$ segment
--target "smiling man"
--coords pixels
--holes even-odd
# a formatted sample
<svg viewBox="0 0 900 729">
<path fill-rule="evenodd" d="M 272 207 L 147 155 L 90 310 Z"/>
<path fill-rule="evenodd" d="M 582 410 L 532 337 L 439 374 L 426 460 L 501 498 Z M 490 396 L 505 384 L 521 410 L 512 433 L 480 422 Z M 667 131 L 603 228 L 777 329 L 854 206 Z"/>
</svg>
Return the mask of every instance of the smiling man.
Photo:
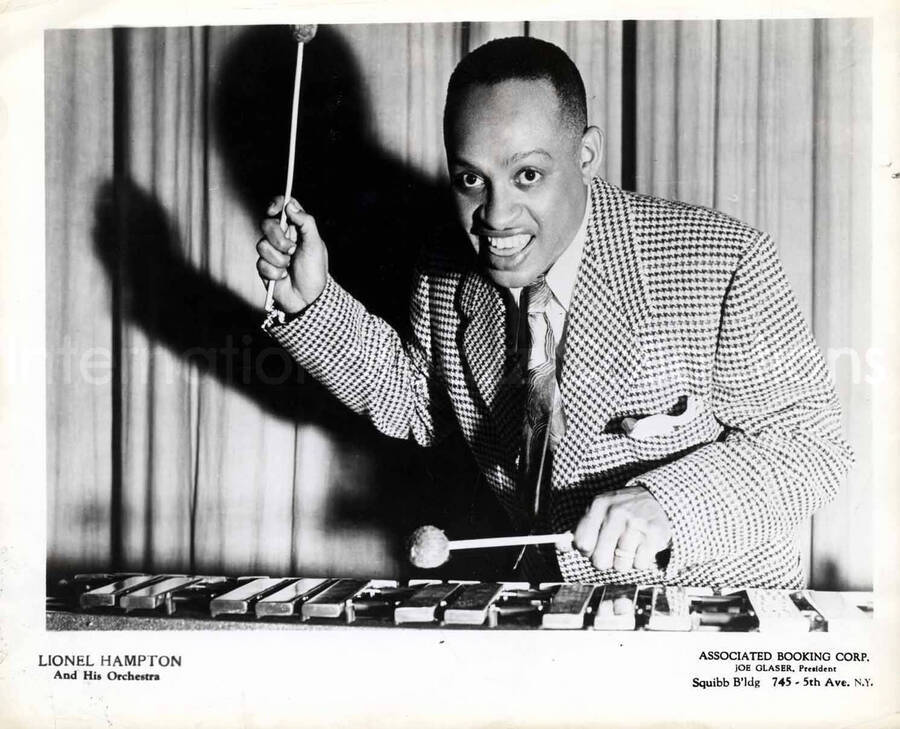
<svg viewBox="0 0 900 729">
<path fill-rule="evenodd" d="M 450 89 L 446 111 L 445 134 L 449 169 L 461 224 L 468 234 L 486 274 L 501 288 L 522 288 L 546 273 L 573 241 L 585 215 L 589 182 L 598 171 L 603 141 L 597 127 L 587 127 L 584 113 L 568 112 L 560 104 L 554 85 L 547 79 L 520 80 L 514 79 L 492 85 L 468 83 L 456 75 Z"/>
<path fill-rule="evenodd" d="M 587 125 L 584 87 L 576 67 L 558 47 L 532 38 L 511 38 L 489 42 L 463 59 L 450 79 L 444 118 L 445 145 L 459 224 L 469 240 L 454 251 L 430 250 L 421 262 L 411 303 L 413 336 L 405 342 L 386 323 L 370 314 L 327 274 L 327 253 L 313 219 L 293 200 L 286 206 L 293 228 L 285 235 L 274 217 L 264 220 L 257 267 L 263 281 L 276 280 L 275 300 L 285 316 L 269 330 L 312 375 L 384 433 L 429 445 L 453 429 L 461 431 L 489 485 L 521 531 L 574 531 L 574 550 L 531 554 L 525 562 L 529 578 L 600 582 L 796 587 L 803 583 L 797 532 L 813 511 L 834 496 L 850 463 L 850 451 L 840 436 L 839 409 L 819 353 L 795 304 L 769 236 L 714 211 L 625 192 L 597 178 L 603 146 L 600 130 Z M 267 214 L 278 215 L 282 200 L 275 200 Z"/>
</svg>

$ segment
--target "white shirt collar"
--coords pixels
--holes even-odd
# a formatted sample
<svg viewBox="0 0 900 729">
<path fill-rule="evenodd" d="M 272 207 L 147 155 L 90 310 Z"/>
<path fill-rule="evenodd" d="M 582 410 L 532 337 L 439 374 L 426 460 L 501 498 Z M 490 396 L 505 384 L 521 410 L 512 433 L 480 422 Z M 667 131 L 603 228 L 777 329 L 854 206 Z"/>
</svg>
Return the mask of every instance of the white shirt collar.
<svg viewBox="0 0 900 729">
<path fill-rule="evenodd" d="M 546 273 L 546 281 L 554 296 L 567 313 L 573 295 L 586 238 L 586 231 L 590 208 L 590 194 L 588 194 L 585 203 L 585 209 L 581 224 L 572 241 L 564 250 Z M 521 288 L 511 288 L 510 291 L 516 303 L 520 301 Z"/>
</svg>

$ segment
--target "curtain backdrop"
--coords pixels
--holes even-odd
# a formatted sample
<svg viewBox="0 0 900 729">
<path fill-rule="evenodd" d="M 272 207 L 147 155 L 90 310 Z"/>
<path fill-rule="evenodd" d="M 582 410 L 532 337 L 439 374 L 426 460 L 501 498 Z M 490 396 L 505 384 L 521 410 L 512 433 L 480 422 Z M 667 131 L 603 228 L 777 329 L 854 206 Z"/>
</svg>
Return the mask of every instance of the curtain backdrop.
<svg viewBox="0 0 900 729">
<path fill-rule="evenodd" d="M 283 188 L 295 46 L 284 27 L 50 31 L 46 35 L 48 562 L 52 569 L 124 568 L 238 573 L 395 575 L 400 537 L 428 519 L 475 533 L 494 516 L 452 447 L 437 466 L 411 445 L 383 438 L 321 391 L 259 332 L 263 291 L 254 271 L 257 222 L 268 200 Z M 606 136 L 603 176 L 630 189 L 718 208 L 774 234 L 800 304 L 832 367 L 858 463 L 846 490 L 815 518 L 806 542 L 812 581 L 816 586 L 871 587 L 870 381 L 880 373 L 878 353 L 869 351 L 871 23 L 841 20 L 352 25 L 323 27 L 306 49 L 295 191 L 320 223 L 334 275 L 370 308 L 402 330 L 409 268 L 423 239 L 452 231 L 445 190 L 441 116 L 446 79 L 464 52 L 494 37 L 525 33 L 552 41 L 567 50 L 585 77 L 590 119 Z"/>
</svg>

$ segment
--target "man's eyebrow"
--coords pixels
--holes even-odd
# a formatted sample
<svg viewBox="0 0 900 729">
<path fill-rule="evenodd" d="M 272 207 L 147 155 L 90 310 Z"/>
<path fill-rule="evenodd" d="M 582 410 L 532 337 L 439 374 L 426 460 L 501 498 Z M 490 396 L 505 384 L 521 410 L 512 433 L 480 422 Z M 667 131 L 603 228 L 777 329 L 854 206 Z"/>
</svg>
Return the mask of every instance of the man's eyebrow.
<svg viewBox="0 0 900 729">
<path fill-rule="evenodd" d="M 552 155 L 548 152 L 541 148 L 537 148 L 532 150 L 520 152 L 513 155 L 505 161 L 505 165 L 509 166 L 514 164 L 525 158 L 535 155 L 541 156 L 547 158 L 548 160 L 552 160 Z"/>
<path fill-rule="evenodd" d="M 504 161 L 504 166 L 512 166 L 521 160 L 534 155 L 540 156 L 552 161 L 553 158 L 551 154 L 545 150 L 537 147 L 536 149 L 515 153 Z M 472 164 L 463 158 L 454 156 L 449 161 L 450 166 L 459 166 L 474 169 L 478 169 L 477 165 Z"/>
</svg>

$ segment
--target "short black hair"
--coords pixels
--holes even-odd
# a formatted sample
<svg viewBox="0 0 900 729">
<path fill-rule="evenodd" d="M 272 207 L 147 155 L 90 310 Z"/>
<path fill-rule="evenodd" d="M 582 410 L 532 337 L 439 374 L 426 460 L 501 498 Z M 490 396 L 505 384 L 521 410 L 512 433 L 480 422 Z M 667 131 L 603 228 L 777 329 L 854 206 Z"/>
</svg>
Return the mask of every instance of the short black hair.
<svg viewBox="0 0 900 729">
<path fill-rule="evenodd" d="M 451 75 L 448 86 L 443 120 L 445 139 L 449 131 L 449 124 L 459 102 L 467 90 L 476 85 L 492 85 L 511 80 L 546 80 L 552 85 L 558 98 L 564 121 L 577 133 L 581 134 L 587 126 L 586 94 L 584 84 L 579 71 L 567 54 L 554 44 L 535 38 L 521 36 L 496 39 L 488 42 L 463 57 Z"/>
</svg>

